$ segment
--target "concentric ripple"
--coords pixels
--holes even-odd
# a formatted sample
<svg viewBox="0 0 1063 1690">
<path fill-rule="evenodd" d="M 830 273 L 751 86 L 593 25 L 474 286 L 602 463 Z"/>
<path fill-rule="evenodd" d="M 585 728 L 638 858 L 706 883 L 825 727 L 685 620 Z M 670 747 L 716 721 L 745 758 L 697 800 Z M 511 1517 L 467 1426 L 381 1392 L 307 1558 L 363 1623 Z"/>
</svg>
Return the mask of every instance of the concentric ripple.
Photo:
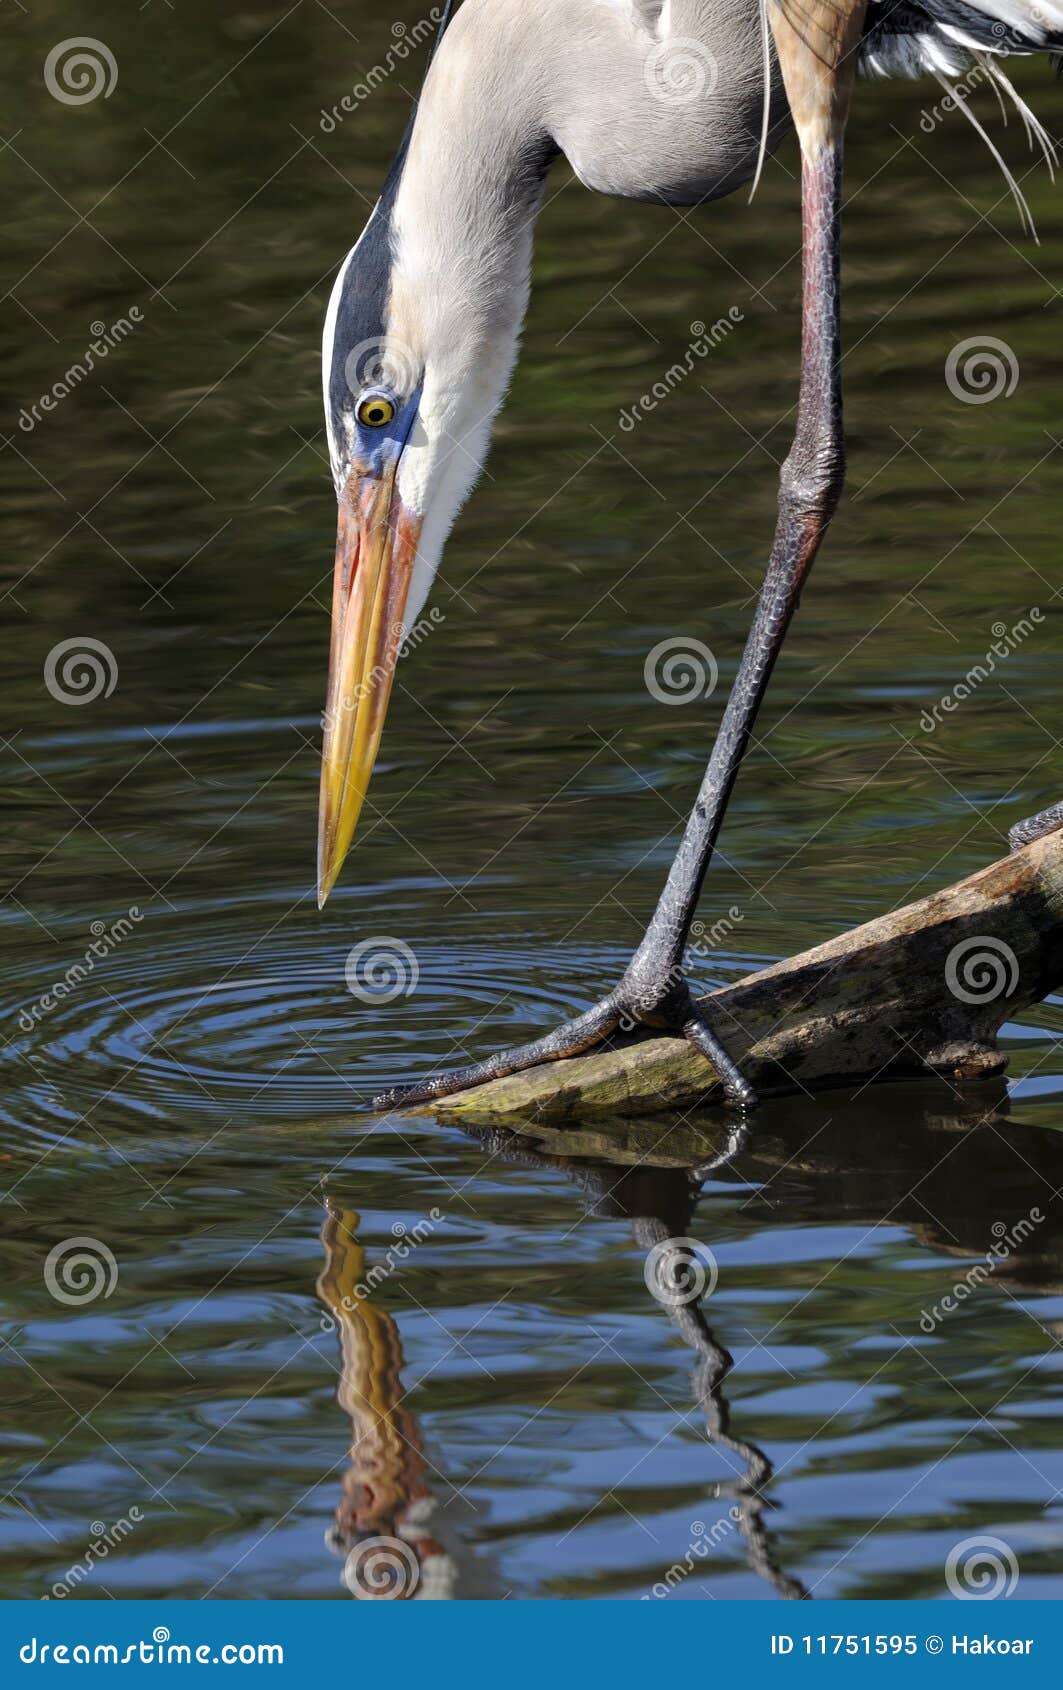
<svg viewBox="0 0 1063 1690">
<path fill-rule="evenodd" d="M 620 956 L 571 946 L 544 948 L 525 941 L 495 946 L 405 942 L 407 975 L 385 977 L 378 969 L 381 947 L 399 942 L 327 937 L 283 929 L 252 945 L 245 927 L 218 925 L 214 917 L 163 937 L 138 935 L 67 992 L 54 993 L 55 979 L 39 967 L 18 981 L 22 1001 L 0 1003 L 8 1056 L 20 1062 L 40 1104 L 53 1089 L 74 1109 L 104 1098 L 111 1109 L 164 1114 L 175 1110 L 295 1118 L 360 1109 L 377 1089 L 536 1035 L 584 1008 L 622 966 Z"/>
</svg>

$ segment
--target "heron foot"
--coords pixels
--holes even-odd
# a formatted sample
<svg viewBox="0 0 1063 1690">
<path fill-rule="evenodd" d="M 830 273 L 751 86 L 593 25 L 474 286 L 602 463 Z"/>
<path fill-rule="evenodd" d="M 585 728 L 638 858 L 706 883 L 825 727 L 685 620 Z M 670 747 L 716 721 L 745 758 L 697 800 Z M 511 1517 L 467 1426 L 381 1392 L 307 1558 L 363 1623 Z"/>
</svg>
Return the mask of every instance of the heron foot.
<svg viewBox="0 0 1063 1690">
<path fill-rule="evenodd" d="M 395 1088 L 373 1098 L 372 1108 L 383 1110 L 430 1102 L 550 1062 L 582 1054 L 598 1045 L 619 1029 L 628 1030 L 640 1025 L 684 1036 L 713 1063 L 722 1082 L 727 1103 L 743 1113 L 757 1105 L 757 1093 L 724 1050 L 701 1010 L 696 1006 L 684 979 L 677 982 L 673 971 L 665 988 L 655 998 L 652 1009 L 647 1009 L 645 997 L 636 998 L 625 989 L 627 982 L 588 1011 L 535 1042 L 496 1052 L 481 1062 L 429 1077 L 413 1085 Z"/>
<path fill-rule="evenodd" d="M 1012 853 L 1063 827 L 1063 802 L 1059 802 L 1016 824 L 1009 831 L 1009 843 Z"/>
</svg>

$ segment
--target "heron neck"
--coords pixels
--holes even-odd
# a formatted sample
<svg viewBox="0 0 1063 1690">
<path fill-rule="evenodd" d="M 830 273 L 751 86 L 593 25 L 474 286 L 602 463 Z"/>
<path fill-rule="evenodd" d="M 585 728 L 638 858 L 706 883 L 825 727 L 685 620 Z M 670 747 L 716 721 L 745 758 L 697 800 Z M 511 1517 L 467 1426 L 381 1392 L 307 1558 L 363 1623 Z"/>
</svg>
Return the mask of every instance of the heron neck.
<svg viewBox="0 0 1063 1690">
<path fill-rule="evenodd" d="M 489 5 L 465 0 L 440 43 L 420 99 L 393 214 L 394 275 L 400 316 L 407 306 L 414 316 L 411 333 L 431 346 L 463 346 L 480 340 L 485 352 L 516 338 L 526 308 L 533 227 L 540 205 L 546 171 L 559 150 L 544 126 L 541 70 L 521 47 L 527 33 L 527 8 L 504 0 Z M 431 315 L 430 326 L 416 319 Z"/>
</svg>

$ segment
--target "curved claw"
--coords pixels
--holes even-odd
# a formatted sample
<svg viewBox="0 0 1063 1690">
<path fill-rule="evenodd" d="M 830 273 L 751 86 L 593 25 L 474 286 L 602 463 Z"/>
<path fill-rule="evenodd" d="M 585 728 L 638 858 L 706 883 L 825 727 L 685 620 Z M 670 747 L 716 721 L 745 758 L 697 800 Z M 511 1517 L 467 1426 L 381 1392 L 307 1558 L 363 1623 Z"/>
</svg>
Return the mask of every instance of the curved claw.
<svg viewBox="0 0 1063 1690">
<path fill-rule="evenodd" d="M 394 1088 L 373 1098 L 372 1108 L 381 1110 L 432 1101 L 544 1063 L 576 1055 L 592 1047 L 613 1032 L 620 1023 L 620 1009 L 608 997 L 579 1017 L 534 1042 L 495 1053 L 481 1062 L 431 1077 L 411 1086 Z"/>
<path fill-rule="evenodd" d="M 758 1094 L 723 1048 L 704 1016 L 696 1007 L 692 1006 L 690 1015 L 683 1027 L 683 1034 L 698 1050 L 712 1062 L 723 1084 L 728 1102 L 744 1112 L 755 1107 L 759 1101 Z"/>
</svg>

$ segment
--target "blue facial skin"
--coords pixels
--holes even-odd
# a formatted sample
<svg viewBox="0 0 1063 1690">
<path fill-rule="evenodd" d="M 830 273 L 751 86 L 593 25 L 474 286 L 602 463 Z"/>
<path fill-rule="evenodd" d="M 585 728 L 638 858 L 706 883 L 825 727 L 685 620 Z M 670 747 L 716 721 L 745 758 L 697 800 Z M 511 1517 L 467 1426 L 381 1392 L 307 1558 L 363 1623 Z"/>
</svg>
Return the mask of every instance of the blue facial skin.
<svg viewBox="0 0 1063 1690">
<path fill-rule="evenodd" d="M 368 477 L 379 479 L 387 473 L 394 474 L 399 460 L 408 443 L 418 417 L 421 389 L 420 384 L 406 400 L 401 400 L 384 387 L 363 389 L 353 400 L 353 409 L 355 420 L 351 473 L 359 478 Z M 358 422 L 356 409 L 375 397 L 385 399 L 397 407 L 395 414 L 389 423 L 374 427 Z"/>
</svg>

